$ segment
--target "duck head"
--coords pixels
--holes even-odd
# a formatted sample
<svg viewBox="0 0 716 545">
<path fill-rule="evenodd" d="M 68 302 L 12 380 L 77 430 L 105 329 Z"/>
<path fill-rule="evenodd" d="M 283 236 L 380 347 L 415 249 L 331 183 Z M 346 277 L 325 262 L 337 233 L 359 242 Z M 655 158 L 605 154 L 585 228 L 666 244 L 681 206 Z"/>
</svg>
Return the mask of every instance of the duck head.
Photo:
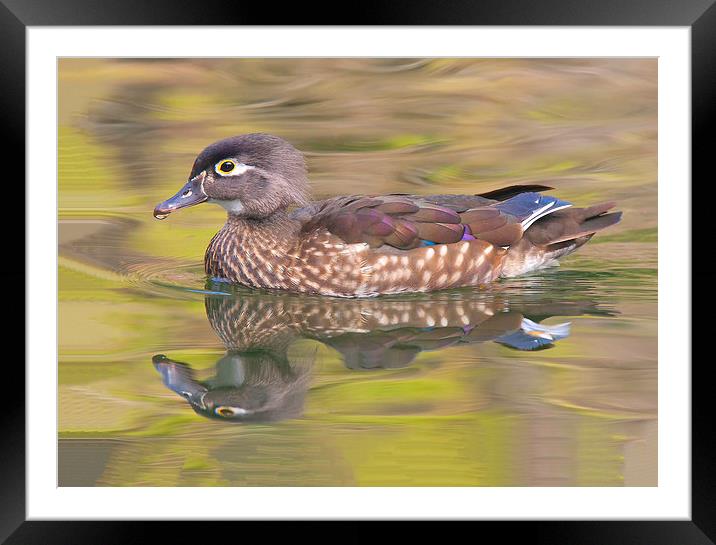
<svg viewBox="0 0 716 545">
<path fill-rule="evenodd" d="M 231 137 L 216 142 L 207 147 L 197 156 L 187 182 L 174 196 L 157 205 L 154 210 L 155 219 L 164 219 L 173 211 L 206 202 L 216 203 L 225 208 L 230 215 L 246 218 L 259 219 L 265 218 L 294 204 L 303 204 L 307 203 L 308 189 L 307 172 L 303 155 L 288 142 L 278 137 L 266 134 L 255 133 Z"/>
</svg>

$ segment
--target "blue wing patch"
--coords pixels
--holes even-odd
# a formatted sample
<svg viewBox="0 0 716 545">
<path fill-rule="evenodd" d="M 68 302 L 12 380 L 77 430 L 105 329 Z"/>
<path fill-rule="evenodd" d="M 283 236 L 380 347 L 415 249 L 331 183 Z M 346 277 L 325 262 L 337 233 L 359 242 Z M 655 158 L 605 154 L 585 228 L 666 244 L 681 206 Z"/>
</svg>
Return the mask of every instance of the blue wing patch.
<svg viewBox="0 0 716 545">
<path fill-rule="evenodd" d="M 505 201 L 498 203 L 494 207 L 519 219 L 522 225 L 525 230 L 536 220 L 558 210 L 572 206 L 572 203 L 553 197 L 532 192 L 517 195 Z"/>
</svg>

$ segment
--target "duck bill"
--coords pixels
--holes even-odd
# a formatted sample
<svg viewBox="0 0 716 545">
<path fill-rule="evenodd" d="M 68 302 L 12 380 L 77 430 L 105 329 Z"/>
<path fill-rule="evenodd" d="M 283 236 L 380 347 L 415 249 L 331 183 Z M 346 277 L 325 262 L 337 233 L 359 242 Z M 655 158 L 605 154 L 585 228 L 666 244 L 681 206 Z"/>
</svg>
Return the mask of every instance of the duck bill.
<svg viewBox="0 0 716 545">
<path fill-rule="evenodd" d="M 206 201 L 208 197 L 204 191 L 203 185 L 206 173 L 202 173 L 191 179 L 173 196 L 159 204 L 155 208 L 153 214 L 156 219 L 165 219 L 168 215 L 176 210 L 196 205 Z"/>
</svg>

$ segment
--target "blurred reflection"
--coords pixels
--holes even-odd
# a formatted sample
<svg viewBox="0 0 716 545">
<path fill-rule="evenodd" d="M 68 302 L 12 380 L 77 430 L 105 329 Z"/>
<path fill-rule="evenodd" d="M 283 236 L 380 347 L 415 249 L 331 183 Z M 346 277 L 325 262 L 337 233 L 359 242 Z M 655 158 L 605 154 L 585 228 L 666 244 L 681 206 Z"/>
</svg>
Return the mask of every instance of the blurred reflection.
<svg viewBox="0 0 716 545">
<path fill-rule="evenodd" d="M 152 361 L 167 387 L 183 397 L 197 413 L 208 417 L 234 421 L 269 421 L 301 416 L 313 359 L 311 354 L 290 358 L 288 348 L 299 338 L 316 340 L 338 351 L 346 367 L 353 370 L 391 369 L 409 366 L 422 351 L 434 351 L 461 344 L 496 342 L 516 350 L 529 351 L 549 348 L 570 334 L 570 324 L 545 325 L 538 322 L 550 316 L 604 312 L 592 301 L 562 303 L 533 301 L 524 305 L 524 309 L 512 308 L 505 294 L 462 292 L 397 299 L 315 299 L 289 296 L 257 295 L 242 296 L 210 295 L 205 296 L 205 308 L 211 326 L 226 348 L 226 353 L 216 364 L 214 377 L 199 381 L 189 363 L 176 361 L 162 354 L 155 355 Z"/>
</svg>

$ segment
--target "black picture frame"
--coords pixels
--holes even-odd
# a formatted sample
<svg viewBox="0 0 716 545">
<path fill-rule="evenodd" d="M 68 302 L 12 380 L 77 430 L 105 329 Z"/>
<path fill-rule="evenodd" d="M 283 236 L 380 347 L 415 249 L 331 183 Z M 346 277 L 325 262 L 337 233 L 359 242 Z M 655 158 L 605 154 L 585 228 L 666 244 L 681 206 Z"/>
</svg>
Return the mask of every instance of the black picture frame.
<svg viewBox="0 0 716 545">
<path fill-rule="evenodd" d="M 17 186 L 24 175 L 25 140 L 25 31 L 27 26 L 124 25 L 280 25 L 284 24 L 457 25 L 678 26 L 690 27 L 692 40 L 692 180 L 703 179 L 683 190 L 686 199 L 698 186 L 700 198 L 692 200 L 692 251 L 704 251 L 709 230 L 711 196 L 706 194 L 715 184 L 706 178 L 710 157 L 716 100 L 716 0 L 600 0 L 552 0 L 537 2 L 510 0 L 432 2 L 428 0 L 381 2 L 363 1 L 353 11 L 348 4 L 338 3 L 331 5 L 296 3 L 275 4 L 236 0 L 228 10 L 225 2 L 210 0 L 187 2 L 126 0 L 119 2 L 84 0 L 0 0 L 1 123 L 6 137 L 3 151 L 5 183 Z M 256 531 L 275 533 L 275 522 L 243 523 L 238 531 L 235 523 L 201 522 L 199 528 L 176 522 L 27 521 L 25 513 L 25 371 L 15 358 L 4 361 L 4 406 L 1 416 L 3 442 L 0 453 L 0 543 L 24 545 L 58 543 L 86 544 L 146 543 L 152 530 L 162 531 L 160 542 L 191 539 L 195 530 L 207 536 L 239 531 L 231 539 L 240 539 Z M 709 358 L 692 358 L 692 517 L 690 521 L 561 521 L 485 522 L 470 531 L 498 530 L 501 541 L 526 540 L 539 543 L 620 544 L 707 544 L 716 541 L 716 473 L 713 460 L 710 394 L 713 385 L 708 379 Z M 15 286 L 26 285 L 24 274 L 24 244 L 14 227 L 3 239 L 9 259 L 1 273 L 11 308 L 24 308 L 24 294 Z M 319 533 L 304 522 L 297 527 L 311 533 L 311 538 L 366 540 L 376 538 L 374 523 L 368 522 L 348 534 L 328 525 Z M 672 318 L 692 321 L 692 339 L 706 338 L 710 320 L 698 320 L 696 315 Z M 696 268 L 692 262 L 692 281 L 711 279 L 709 267 Z M 22 215 L 26 209 L 17 202 L 21 193 L 16 186 L 11 209 Z M 713 296 L 708 289 L 699 294 L 700 309 L 708 306 Z M 22 220 L 4 213 L 6 229 Z M 429 529 L 414 524 L 425 537 L 431 537 Z"/>
</svg>

